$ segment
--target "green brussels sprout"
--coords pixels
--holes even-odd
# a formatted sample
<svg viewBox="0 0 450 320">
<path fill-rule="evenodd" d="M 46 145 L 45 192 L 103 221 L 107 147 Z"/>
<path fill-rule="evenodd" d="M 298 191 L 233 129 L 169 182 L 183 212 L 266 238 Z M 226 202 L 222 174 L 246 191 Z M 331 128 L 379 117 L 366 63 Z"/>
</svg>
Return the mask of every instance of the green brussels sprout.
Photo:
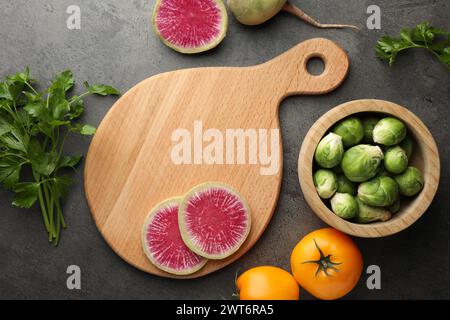
<svg viewBox="0 0 450 320">
<path fill-rule="evenodd" d="M 373 131 L 376 125 L 379 121 L 381 119 L 374 117 L 367 117 L 362 119 L 363 129 L 364 127 L 364 139 L 363 141 L 367 143 L 374 143 L 373 138 Z"/>
<path fill-rule="evenodd" d="M 409 135 L 401 142 L 400 146 L 405 152 L 409 160 L 410 159 L 413 153 L 414 145 L 414 143 L 411 137 Z"/>
<path fill-rule="evenodd" d="M 334 126 L 333 133 L 334 133 L 342 137 L 343 144 L 345 148 L 348 148 L 356 145 L 363 139 L 364 135 L 364 130 L 362 122 L 358 118 L 349 118 L 339 122 Z"/>
<path fill-rule="evenodd" d="M 358 211 L 358 204 L 355 198 L 351 195 L 347 193 L 336 193 L 331 199 L 330 201 L 333 212 L 338 216 L 344 219 L 348 220 L 353 218 L 357 215 Z"/>
<path fill-rule="evenodd" d="M 397 213 L 400 210 L 401 206 L 401 204 L 400 197 L 394 204 L 388 207 L 387 206 L 387 210 L 392 214 L 393 214 Z"/>
<path fill-rule="evenodd" d="M 393 174 L 400 174 L 406 170 L 408 166 L 408 158 L 406 152 L 399 146 L 394 146 L 396 147 L 391 147 L 386 151 L 384 161 L 384 166 L 387 171 Z"/>
<path fill-rule="evenodd" d="M 373 138 L 374 142 L 382 145 L 391 146 L 399 144 L 402 140 L 406 137 L 407 131 L 406 127 L 403 122 L 395 118 L 391 117 L 387 117 L 380 120 L 375 127 L 373 131 Z"/>
<path fill-rule="evenodd" d="M 337 177 L 337 182 L 338 186 L 337 191 L 339 193 L 347 193 L 352 195 L 355 196 L 357 192 L 354 183 L 349 180 L 344 174 L 338 174 Z"/>
<path fill-rule="evenodd" d="M 372 207 L 367 205 L 363 203 L 360 199 L 356 198 L 358 205 L 359 209 L 357 214 L 355 218 L 355 222 L 363 224 L 379 221 L 385 222 L 391 219 L 392 215 L 389 211 L 384 208 L 378 207 Z"/>
<path fill-rule="evenodd" d="M 330 199 L 334 194 L 337 190 L 337 179 L 335 173 L 330 170 L 324 169 L 320 169 L 313 175 L 314 184 L 319 195 L 323 199 Z"/>
<path fill-rule="evenodd" d="M 380 165 L 384 157 L 382 150 L 378 146 L 364 145 L 359 145 L 349 149 L 345 152 L 341 163 L 341 167 L 345 175 L 350 181 L 355 182 L 361 182 L 366 181 L 372 178 L 377 175 Z"/>
<path fill-rule="evenodd" d="M 406 196 L 413 196 L 420 192 L 424 185 L 424 180 L 420 172 L 417 168 L 410 166 L 406 170 L 402 175 L 393 176 L 399 187 L 400 194 Z"/>
<path fill-rule="evenodd" d="M 367 205 L 371 206 L 380 207 L 384 207 L 393 205 L 399 198 L 399 187 L 395 180 L 390 177 L 378 177 L 374 179 L 367 182 L 362 183 L 358 188 L 358 197 L 361 201 Z"/>
<path fill-rule="evenodd" d="M 341 137 L 333 133 L 330 133 L 322 139 L 318 145 L 316 149 L 315 156 L 316 163 L 320 166 L 324 168 L 332 168 L 336 166 L 341 162 L 344 151 L 343 145 Z"/>
</svg>

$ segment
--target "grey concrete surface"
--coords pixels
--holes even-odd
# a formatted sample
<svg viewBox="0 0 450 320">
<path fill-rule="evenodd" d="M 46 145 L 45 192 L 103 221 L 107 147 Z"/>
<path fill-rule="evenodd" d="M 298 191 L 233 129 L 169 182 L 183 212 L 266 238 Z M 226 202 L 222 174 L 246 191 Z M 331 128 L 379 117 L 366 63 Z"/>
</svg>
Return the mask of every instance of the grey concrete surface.
<svg viewBox="0 0 450 320">
<path fill-rule="evenodd" d="M 0 191 L 0 299 L 229 299 L 234 291 L 235 273 L 257 265 L 277 265 L 288 269 L 291 250 L 300 238 L 313 230 L 324 226 L 307 205 L 300 190 L 297 174 L 297 158 L 301 143 L 308 129 L 321 115 L 334 106 L 346 101 L 362 98 L 376 98 L 390 100 L 406 106 L 420 117 L 430 129 L 440 148 L 442 164 L 442 180 L 437 196 L 427 213 L 412 227 L 397 235 L 381 239 L 355 239 L 363 253 L 366 266 L 373 264 L 380 265 L 382 273 L 382 289 L 369 291 L 364 283 L 368 276 L 364 274 L 356 289 L 348 295 L 348 299 L 450 299 L 450 190 L 449 186 L 450 72 L 428 53 L 419 50 L 402 55 L 395 67 L 389 68 L 374 57 L 374 46 L 379 36 L 386 34 L 397 34 L 401 28 L 427 20 L 444 29 L 450 30 L 450 6 L 447 0 L 402 0 L 398 1 L 376 0 L 317 0 L 293 1 L 321 21 L 351 23 L 361 26 L 363 31 L 315 29 L 286 14 L 281 14 L 262 26 L 250 28 L 240 25 L 231 17 L 227 39 L 215 51 L 195 56 L 184 56 L 165 47 L 152 32 L 149 20 L 154 1 L 144 0 L 0 0 L 2 14 L 0 21 L 0 79 L 29 65 L 35 78 L 46 82 L 58 71 L 72 69 L 80 86 L 83 80 L 107 83 L 125 91 L 141 80 L 164 71 L 201 66 L 244 66 L 260 63 L 277 55 L 304 40 L 314 37 L 325 37 L 335 40 L 346 50 L 351 60 L 351 70 L 348 78 L 341 88 L 325 96 L 288 98 L 281 106 L 280 114 L 284 148 L 284 175 L 279 203 L 271 224 L 256 246 L 238 261 L 226 268 L 201 279 L 184 281 L 163 279 L 140 272 L 121 260 L 106 244 L 94 225 L 83 192 L 81 166 L 75 176 L 76 182 L 64 206 L 69 228 L 63 233 L 61 245 L 57 249 L 48 244 L 38 210 L 22 210 L 11 208 L 11 193 Z M 114 99 L 88 98 L 85 121 L 97 125 L 113 103 Z M 80 265 L 82 272 L 82 290 L 70 292 L 66 287 L 66 267 L 73 264 Z M 66 29 L 66 8 L 72 4 L 80 5 L 82 12 L 82 29 L 73 31 Z M 382 8 L 382 30 L 366 30 L 366 9 L 372 3 Z M 87 151 L 90 139 L 75 137 L 69 143 L 68 152 L 78 153 Z M 312 298 L 302 290 L 302 298 Z"/>
</svg>

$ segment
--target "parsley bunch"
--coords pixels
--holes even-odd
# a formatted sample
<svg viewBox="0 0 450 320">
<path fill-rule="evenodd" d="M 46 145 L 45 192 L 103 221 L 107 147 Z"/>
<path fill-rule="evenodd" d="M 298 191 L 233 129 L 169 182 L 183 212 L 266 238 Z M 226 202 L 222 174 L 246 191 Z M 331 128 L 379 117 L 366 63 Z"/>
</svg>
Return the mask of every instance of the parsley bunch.
<svg viewBox="0 0 450 320">
<path fill-rule="evenodd" d="M 386 36 L 381 38 L 378 42 L 376 48 L 377 57 L 388 62 L 393 65 L 399 53 L 405 50 L 415 48 L 422 48 L 427 50 L 437 57 L 450 71 L 450 32 L 445 31 L 431 26 L 428 22 L 424 22 L 411 29 L 403 29 L 398 38 Z"/>
<path fill-rule="evenodd" d="M 29 68 L 24 71 L 7 77 L 4 82 L 0 82 L 0 184 L 5 188 L 14 192 L 13 205 L 20 208 L 30 208 L 38 201 L 49 240 L 54 246 L 59 243 L 61 229 L 66 227 L 61 205 L 62 200 L 66 194 L 72 181 L 66 170 L 75 167 L 81 160 L 82 156 L 71 156 L 63 154 L 66 140 L 70 133 L 78 133 L 84 135 L 93 135 L 96 131 L 95 127 L 77 122 L 84 111 L 83 98 L 90 94 L 105 96 L 110 95 L 119 95 L 118 91 L 110 86 L 85 84 L 86 92 L 80 95 L 69 95 L 70 91 L 74 85 L 74 79 L 71 71 L 65 71 L 57 75 L 46 90 L 39 92 L 33 87 L 38 83 L 30 77 Z M 23 178 L 28 175 L 29 179 Z"/>
</svg>

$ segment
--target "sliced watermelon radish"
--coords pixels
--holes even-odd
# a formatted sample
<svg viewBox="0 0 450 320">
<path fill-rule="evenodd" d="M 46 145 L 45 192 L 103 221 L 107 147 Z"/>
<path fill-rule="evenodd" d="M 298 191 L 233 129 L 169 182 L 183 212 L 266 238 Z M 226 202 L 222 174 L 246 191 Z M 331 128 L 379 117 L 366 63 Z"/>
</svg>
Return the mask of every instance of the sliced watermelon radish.
<svg viewBox="0 0 450 320">
<path fill-rule="evenodd" d="M 150 213 L 145 221 L 142 233 L 142 244 L 146 255 L 153 264 L 160 269 L 169 273 L 177 275 L 188 275 L 194 273 L 202 268 L 207 262 L 207 260 L 191 251 L 185 244 L 182 239 L 179 228 L 178 219 L 178 213 L 180 198 L 174 198 L 165 201 L 156 206 Z"/>
<path fill-rule="evenodd" d="M 226 34 L 228 23 L 227 12 L 222 0 L 157 0 L 153 14 L 153 26 L 159 36 L 164 43 L 171 48 L 179 52 L 190 54 L 197 53 L 209 50 L 217 46 L 224 38 Z"/>
<path fill-rule="evenodd" d="M 249 235 L 251 224 L 251 216 L 249 207 L 244 199 L 234 190 L 229 186 L 219 183 L 207 183 L 196 187 L 187 194 L 182 201 L 179 208 L 179 224 L 182 237 L 187 246 L 194 252 L 203 257 L 210 259 L 223 259 L 235 253 L 241 246 Z"/>
</svg>

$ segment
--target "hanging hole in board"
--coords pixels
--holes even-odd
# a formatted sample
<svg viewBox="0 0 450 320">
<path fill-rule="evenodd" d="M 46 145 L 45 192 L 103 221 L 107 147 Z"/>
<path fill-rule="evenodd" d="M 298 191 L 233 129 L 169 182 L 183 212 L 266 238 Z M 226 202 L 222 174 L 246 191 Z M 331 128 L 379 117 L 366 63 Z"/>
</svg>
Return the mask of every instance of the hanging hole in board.
<svg viewBox="0 0 450 320">
<path fill-rule="evenodd" d="M 306 64 L 306 68 L 309 74 L 313 75 L 314 76 L 318 76 L 322 74 L 324 72 L 325 68 L 325 63 L 323 59 L 320 57 L 314 56 L 310 58 L 309 58 Z"/>
</svg>

